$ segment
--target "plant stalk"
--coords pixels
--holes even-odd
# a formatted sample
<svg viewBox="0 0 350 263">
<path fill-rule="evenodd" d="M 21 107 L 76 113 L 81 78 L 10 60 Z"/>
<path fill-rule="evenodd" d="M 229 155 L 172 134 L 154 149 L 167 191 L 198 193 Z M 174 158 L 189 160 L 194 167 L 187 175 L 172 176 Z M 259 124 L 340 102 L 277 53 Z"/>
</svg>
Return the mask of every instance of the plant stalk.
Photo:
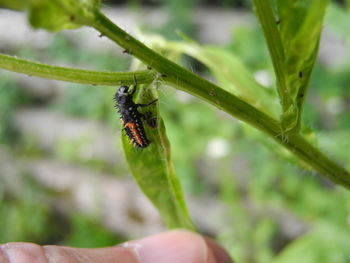
<svg viewBox="0 0 350 263">
<path fill-rule="evenodd" d="M 280 97 L 280 101 L 282 106 L 283 112 L 286 112 L 292 103 L 291 96 L 289 95 L 289 91 L 284 67 L 285 59 L 285 55 L 283 46 L 277 26 L 277 22 L 272 8 L 268 0 L 253 0 L 256 12 L 261 24 L 272 60 L 277 80 L 278 93 Z"/>
<path fill-rule="evenodd" d="M 93 27 L 101 33 L 109 38 L 143 62 L 157 71 L 162 75 L 162 79 L 167 83 L 204 100 L 235 117 L 250 124 L 268 135 L 296 155 L 312 168 L 324 175 L 334 182 L 350 189 L 350 173 L 338 164 L 327 157 L 300 135 L 292 135 L 286 140 L 282 134 L 279 122 L 232 94 L 222 89 L 205 79 L 191 72 L 162 56 L 145 45 L 121 29 L 107 18 L 102 12 L 96 12 L 95 19 L 88 24 Z"/>
<path fill-rule="evenodd" d="M 0 54 L 0 68 L 14 72 L 26 74 L 30 76 L 34 76 L 70 82 L 94 85 L 130 85 L 134 83 L 134 75 L 139 83 L 144 84 L 151 83 L 157 74 L 153 71 L 149 70 L 130 72 L 117 72 L 99 71 L 85 70 L 73 68 L 62 67 L 39 63 L 7 55 Z"/>
</svg>

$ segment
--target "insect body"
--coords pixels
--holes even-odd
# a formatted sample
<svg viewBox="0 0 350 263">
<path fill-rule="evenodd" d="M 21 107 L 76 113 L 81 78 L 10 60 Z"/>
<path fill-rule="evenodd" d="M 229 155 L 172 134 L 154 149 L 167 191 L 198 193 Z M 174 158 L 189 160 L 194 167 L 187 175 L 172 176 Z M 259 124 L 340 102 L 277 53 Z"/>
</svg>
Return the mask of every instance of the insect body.
<svg viewBox="0 0 350 263">
<path fill-rule="evenodd" d="M 136 104 L 133 100 L 133 96 L 136 90 L 136 79 L 134 78 L 135 82 L 135 86 L 131 94 L 128 92 L 130 87 L 126 86 L 121 86 L 116 93 L 115 96 L 116 105 L 115 105 L 119 112 L 123 127 L 123 130 L 125 130 L 126 134 L 129 138 L 131 143 L 138 148 L 145 148 L 151 143 L 146 136 L 142 120 L 145 116 L 138 111 L 138 107 L 145 107 L 154 103 L 158 100 L 156 99 L 147 104 Z"/>
</svg>

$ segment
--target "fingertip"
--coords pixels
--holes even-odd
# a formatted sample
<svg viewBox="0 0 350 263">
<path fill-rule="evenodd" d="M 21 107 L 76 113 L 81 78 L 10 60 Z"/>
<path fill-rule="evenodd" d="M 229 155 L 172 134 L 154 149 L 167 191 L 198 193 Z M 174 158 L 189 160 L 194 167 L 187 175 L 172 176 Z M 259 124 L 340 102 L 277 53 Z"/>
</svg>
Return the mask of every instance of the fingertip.
<svg viewBox="0 0 350 263">
<path fill-rule="evenodd" d="M 206 241 L 207 240 L 197 233 L 186 230 L 174 230 L 168 232 L 162 233 L 134 241 L 122 244 L 123 246 L 134 249 L 134 250 L 138 257 L 140 263 L 154 263 L 152 262 L 162 263 L 232 263 L 232 261 L 226 261 L 231 259 L 227 256 L 221 254 L 226 252 L 222 249 L 220 250 L 212 244 Z M 225 261 L 217 261 L 219 260 L 227 260 Z"/>
<path fill-rule="evenodd" d="M 138 257 L 140 263 L 152 263 L 156 262 L 161 263 L 169 263 L 202 262 L 204 263 L 207 255 L 207 247 L 202 237 L 192 232 L 184 230 L 176 230 L 158 234 L 124 244 L 122 245 L 134 249 Z"/>
</svg>

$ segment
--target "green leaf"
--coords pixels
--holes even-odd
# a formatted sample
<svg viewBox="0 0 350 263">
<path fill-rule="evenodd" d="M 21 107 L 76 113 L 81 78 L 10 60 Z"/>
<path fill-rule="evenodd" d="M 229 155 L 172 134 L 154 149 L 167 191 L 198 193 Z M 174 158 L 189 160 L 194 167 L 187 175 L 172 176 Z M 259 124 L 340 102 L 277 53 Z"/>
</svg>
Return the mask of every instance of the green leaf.
<svg viewBox="0 0 350 263">
<path fill-rule="evenodd" d="M 17 10 L 25 10 L 25 9 L 27 5 L 26 1 L 20 0 L 0 0 L 0 6 L 2 6 L 10 9 Z"/>
<path fill-rule="evenodd" d="M 28 18 L 31 25 L 35 28 L 43 28 L 50 31 L 56 31 L 64 29 L 72 29 L 80 27 L 80 25 L 74 22 L 74 19 L 68 15 L 65 11 L 58 7 L 55 3 L 44 1 L 40 2 L 42 3 L 32 4 L 28 11 Z"/>
<path fill-rule="evenodd" d="M 51 31 L 57 31 L 65 29 L 72 29 L 77 28 L 85 24 L 87 20 L 91 19 L 94 15 L 95 10 L 99 9 L 100 4 L 98 0 L 58 0 L 54 1 L 50 0 L 0 0 L 0 5 L 11 9 L 27 11 L 30 24 L 35 28 L 42 28 Z"/>
<path fill-rule="evenodd" d="M 289 94 L 292 98 L 292 102 L 284 113 L 282 119 L 282 126 L 285 131 L 292 130 L 299 130 L 302 108 L 306 97 L 307 89 L 312 71 L 317 57 L 322 26 L 326 8 L 330 0 L 277 0 L 277 9 L 279 20 L 279 29 L 285 56 L 285 68 L 287 84 Z"/>
<path fill-rule="evenodd" d="M 168 228 L 184 228 L 194 230 L 194 228 L 187 210 L 181 186 L 179 181 L 175 174 L 174 168 L 171 160 L 170 145 L 166 136 L 164 123 L 158 111 L 158 102 L 145 108 L 139 108 L 141 113 L 146 113 L 151 114 L 152 118 L 156 117 L 156 127 L 152 127 L 144 120 L 145 130 L 147 137 L 151 142 L 149 146 L 142 149 L 138 149 L 133 146 L 126 135 L 122 135 L 122 139 L 125 155 L 131 171 L 134 178 L 142 190 L 159 211 Z M 138 85 L 138 89 L 134 97 L 135 103 L 148 103 L 157 97 L 155 88 L 151 86 Z"/>
<path fill-rule="evenodd" d="M 278 84 L 278 90 L 283 111 L 281 118 L 281 124 L 283 132 L 291 135 L 299 132 L 303 105 L 306 97 L 307 89 L 313 67 L 315 63 L 317 55 L 325 10 L 329 0 L 253 0 L 256 11 L 262 25 L 273 63 Z"/>
<path fill-rule="evenodd" d="M 326 222 L 322 222 L 321 224 L 317 224 L 317 227 L 310 232 L 292 242 L 286 247 L 282 251 L 272 262 L 275 263 L 294 263 L 301 262 L 305 263 L 324 262 L 349 262 L 350 258 L 349 242 L 350 242 L 348 227 L 332 225 Z"/>
<path fill-rule="evenodd" d="M 239 96 L 247 102 L 253 105 L 272 116 L 276 116 L 276 114 L 280 109 L 276 103 L 274 103 L 276 94 L 267 88 L 261 85 L 253 78 L 251 74 L 240 60 L 231 52 L 222 48 L 211 46 L 200 46 L 194 43 L 186 43 L 183 47 L 183 52 L 188 55 L 193 57 L 198 60 L 209 68 L 213 75 L 220 85 L 223 88 L 231 93 Z"/>
</svg>

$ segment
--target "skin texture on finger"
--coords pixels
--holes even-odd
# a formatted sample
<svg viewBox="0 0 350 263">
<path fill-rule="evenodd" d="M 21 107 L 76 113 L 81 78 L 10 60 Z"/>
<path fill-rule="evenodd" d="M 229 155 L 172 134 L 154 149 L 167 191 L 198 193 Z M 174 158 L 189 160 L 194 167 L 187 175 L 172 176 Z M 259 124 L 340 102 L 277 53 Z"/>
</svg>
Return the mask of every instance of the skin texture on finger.
<svg viewBox="0 0 350 263">
<path fill-rule="evenodd" d="M 4 262 L 0 261 L 1 263 L 5 262 L 6 263 L 10 262 L 23 263 L 31 262 L 40 263 L 47 263 L 47 259 L 43 256 L 44 252 L 44 248 L 36 244 L 31 243 L 27 243 L 15 242 L 14 243 L 10 243 L 3 245 L 0 247 L 1 253 L 3 257 L 3 261 Z"/>
<path fill-rule="evenodd" d="M 182 230 L 175 230 L 150 236 L 142 239 L 129 242 L 113 247 L 90 249 L 65 247 L 61 246 L 41 246 L 30 243 L 10 243 L 0 246 L 0 263 L 98 263 L 231 263 L 233 262 L 224 250 L 211 240 L 193 232 Z"/>
<path fill-rule="evenodd" d="M 99 248 L 94 249 L 76 248 L 56 246 L 45 246 L 46 258 L 48 259 L 48 263 L 60 263 L 64 262 L 81 263 L 128 263 L 138 263 L 138 261 L 133 250 L 126 248 L 115 246 L 117 247 Z M 71 261 L 67 261 L 68 258 Z"/>
<path fill-rule="evenodd" d="M 6 263 L 7 259 L 6 259 L 4 254 L 1 250 L 0 248 L 0 263 Z"/>
<path fill-rule="evenodd" d="M 232 263 L 232 261 L 223 249 L 220 250 L 218 245 L 212 250 L 212 243 L 208 243 L 203 237 L 193 232 L 182 230 L 176 230 L 151 236 L 140 240 L 124 243 L 123 246 L 128 247 L 133 247 L 139 258 L 140 263 L 155 263 L 153 262 L 162 263 Z M 220 258 L 220 261 L 216 260 Z"/>
<path fill-rule="evenodd" d="M 0 246 L 0 263 L 108 263 L 138 263 L 138 261 L 133 250 L 118 246 L 114 247 L 90 249 L 65 247 L 61 246 L 43 246 L 45 247 L 30 243 L 9 243 L 4 245 Z M 2 254 L 4 258 L 1 258 Z"/>
</svg>

